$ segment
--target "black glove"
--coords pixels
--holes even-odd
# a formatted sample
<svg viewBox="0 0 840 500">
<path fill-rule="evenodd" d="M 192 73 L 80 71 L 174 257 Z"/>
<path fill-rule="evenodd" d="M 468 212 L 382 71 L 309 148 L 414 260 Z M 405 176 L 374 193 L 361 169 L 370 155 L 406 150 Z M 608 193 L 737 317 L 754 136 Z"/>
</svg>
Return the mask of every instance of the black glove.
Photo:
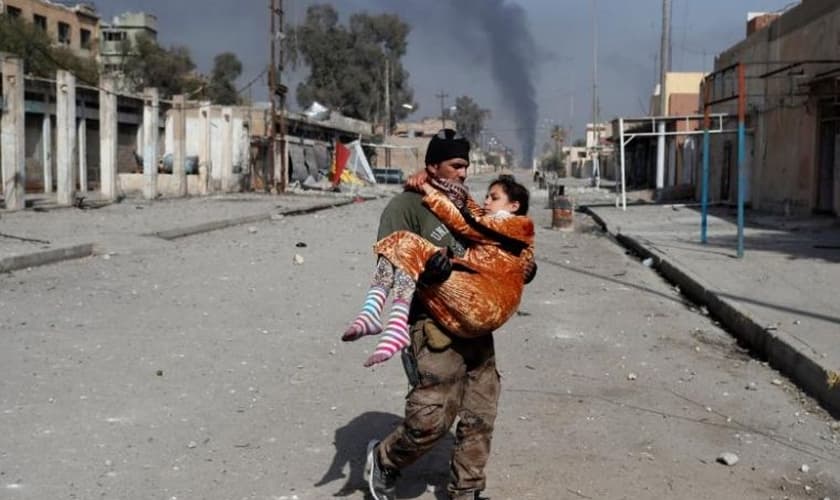
<svg viewBox="0 0 840 500">
<path fill-rule="evenodd" d="M 423 273 L 422 271 L 418 278 L 419 282 L 426 285 L 432 285 L 440 283 L 448 279 L 452 271 L 452 264 L 450 259 L 444 252 L 437 252 L 425 262 Z"/>
<path fill-rule="evenodd" d="M 536 262 L 532 260 L 525 266 L 524 271 L 524 283 L 529 284 L 535 277 L 537 273 L 537 266 Z"/>
</svg>

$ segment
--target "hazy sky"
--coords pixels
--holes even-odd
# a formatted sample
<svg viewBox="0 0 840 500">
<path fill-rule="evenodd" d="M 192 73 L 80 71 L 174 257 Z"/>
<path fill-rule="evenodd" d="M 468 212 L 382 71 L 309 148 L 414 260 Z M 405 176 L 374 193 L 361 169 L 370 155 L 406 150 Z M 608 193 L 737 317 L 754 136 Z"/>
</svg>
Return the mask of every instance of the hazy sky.
<svg viewBox="0 0 840 500">
<path fill-rule="evenodd" d="M 537 148 L 545 141 L 545 132 L 554 122 L 573 125 L 573 135 L 578 138 L 592 115 L 592 33 L 593 5 L 597 3 L 599 59 L 598 74 L 601 117 L 607 119 L 621 115 L 644 115 L 657 77 L 655 59 L 659 49 L 662 0 L 498 0 L 522 8 L 539 56 L 533 79 L 539 113 Z M 333 0 L 344 21 L 349 13 L 361 11 L 398 13 L 413 26 L 404 63 L 409 71 L 419 109 L 412 118 L 439 115 L 440 101 L 433 96 L 443 89 L 451 106 L 456 96 L 470 95 L 493 114 L 489 127 L 511 145 L 517 146 L 512 130 L 516 127 L 491 75 L 491 53 L 479 46 L 478 38 L 466 36 L 446 6 L 460 0 Z M 247 82 L 263 70 L 267 60 L 268 0 L 96 0 L 104 20 L 120 12 L 144 10 L 159 18 L 159 39 L 164 45 L 180 44 L 189 46 L 200 70 L 208 72 L 215 54 L 225 51 L 236 52 L 245 65 L 241 83 Z M 774 11 L 798 2 L 787 0 L 672 0 L 672 66 L 674 71 L 699 71 L 711 69 L 714 55 L 744 38 L 747 11 Z M 316 0 L 284 0 L 287 22 L 302 21 L 307 6 Z M 265 98 L 264 81 L 255 86 L 253 98 Z M 287 75 L 285 80 L 293 86 L 303 75 Z M 297 106 L 293 95 L 289 104 Z"/>
</svg>

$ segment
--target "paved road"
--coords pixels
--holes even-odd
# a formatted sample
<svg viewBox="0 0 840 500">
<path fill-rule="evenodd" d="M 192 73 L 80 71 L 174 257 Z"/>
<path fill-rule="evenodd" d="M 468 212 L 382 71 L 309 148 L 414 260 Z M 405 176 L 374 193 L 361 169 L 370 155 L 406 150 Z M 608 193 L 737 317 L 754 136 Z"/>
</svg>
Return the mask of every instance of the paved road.
<svg viewBox="0 0 840 500">
<path fill-rule="evenodd" d="M 360 303 L 373 261 L 369 251 L 385 199 L 274 221 L 222 230 L 106 257 L 100 256 L 0 276 L 0 497 L 12 499 L 76 498 L 163 499 L 325 499 L 337 494 L 361 500 L 361 456 L 367 439 L 385 434 L 398 420 L 406 385 L 397 361 L 371 371 L 360 366 L 375 342 L 340 343 L 337 337 Z M 548 229 L 549 215 L 538 196 L 532 211 L 538 223 L 539 277 L 527 288 L 520 314 L 496 335 L 503 390 L 487 493 L 494 499 L 840 498 L 840 432 L 815 404 L 762 362 L 755 360 L 655 274 L 627 255 L 588 221 L 578 217 L 579 232 L 561 233 Z M 405 472 L 399 490 L 401 498 L 440 499 L 448 468 L 445 445 Z M 731 468 L 714 462 L 724 450 L 736 453 L 741 460 Z"/>
</svg>

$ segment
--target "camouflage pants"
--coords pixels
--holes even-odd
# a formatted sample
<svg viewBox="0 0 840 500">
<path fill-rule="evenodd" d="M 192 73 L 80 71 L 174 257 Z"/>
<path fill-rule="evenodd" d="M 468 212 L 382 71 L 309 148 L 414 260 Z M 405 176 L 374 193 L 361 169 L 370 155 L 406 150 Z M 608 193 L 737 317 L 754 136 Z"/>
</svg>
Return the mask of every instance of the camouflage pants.
<svg viewBox="0 0 840 500">
<path fill-rule="evenodd" d="M 399 427 L 383 440 L 379 448 L 380 460 L 384 466 L 399 469 L 411 464 L 432 448 L 449 431 L 457 415 L 458 421 L 451 461 L 451 474 L 448 489 L 452 498 L 471 492 L 483 490 L 485 486 L 484 469 L 489 457 L 500 389 L 500 380 L 496 367 L 492 335 L 471 339 L 454 338 L 450 347 L 440 351 L 431 350 L 426 344 L 423 326 L 425 319 L 413 324 L 411 328 L 412 344 L 410 348 L 416 360 L 420 381 L 407 395 L 405 410 L 405 418 Z"/>
</svg>

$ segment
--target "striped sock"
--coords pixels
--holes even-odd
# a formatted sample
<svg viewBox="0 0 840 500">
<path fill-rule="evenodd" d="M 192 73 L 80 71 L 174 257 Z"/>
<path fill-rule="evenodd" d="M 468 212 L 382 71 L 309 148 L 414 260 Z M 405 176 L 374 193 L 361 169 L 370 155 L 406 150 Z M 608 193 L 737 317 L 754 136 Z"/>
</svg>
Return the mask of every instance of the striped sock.
<svg viewBox="0 0 840 500">
<path fill-rule="evenodd" d="M 400 299 L 395 299 L 392 304 L 390 315 L 386 327 L 374 352 L 363 365 L 369 367 L 375 364 L 383 362 L 389 359 L 397 352 L 410 344 L 410 339 L 408 331 L 408 317 L 410 302 Z"/>
<path fill-rule="evenodd" d="M 388 292 L 386 288 L 379 286 L 372 286 L 369 290 L 360 313 L 343 334 L 342 341 L 351 341 L 356 340 L 366 335 L 373 335 L 379 333 L 382 329 L 381 315 Z"/>
</svg>

